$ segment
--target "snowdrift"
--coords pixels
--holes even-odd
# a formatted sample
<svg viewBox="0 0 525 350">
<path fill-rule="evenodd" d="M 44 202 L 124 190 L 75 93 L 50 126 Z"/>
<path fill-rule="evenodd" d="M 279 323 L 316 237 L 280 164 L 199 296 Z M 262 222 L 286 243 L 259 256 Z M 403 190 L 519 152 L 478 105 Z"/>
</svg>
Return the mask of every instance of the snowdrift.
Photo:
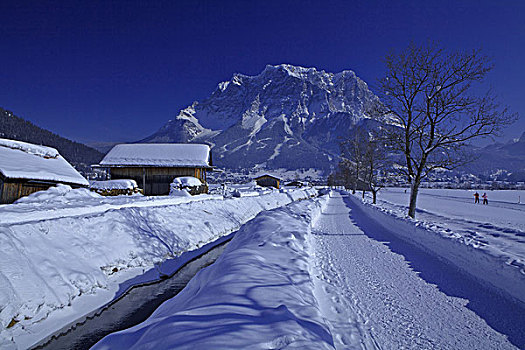
<svg viewBox="0 0 525 350">
<path fill-rule="evenodd" d="M 84 207 L 81 199 L 72 195 L 78 190 L 66 191 L 73 200 L 66 202 L 63 195 L 45 196 L 47 201 L 36 201 L 0 207 L 0 326 L 0 347 L 14 337 L 18 346 L 32 344 L 17 341 L 18 338 L 31 337 L 31 326 L 38 324 L 42 325 L 52 312 L 72 305 L 79 296 L 90 295 L 109 290 L 114 294 L 118 287 L 118 276 L 128 270 L 134 271 L 127 278 L 132 278 L 157 263 L 200 247 L 234 231 L 261 211 L 275 208 L 317 194 L 313 188 L 282 193 L 275 191 L 269 194 L 255 197 L 224 199 L 219 196 L 195 196 L 189 199 L 177 197 L 143 197 L 107 199 L 85 190 Z M 63 187 L 51 191 L 60 192 Z"/>
<path fill-rule="evenodd" d="M 216 262 L 198 273 L 180 294 L 161 305 L 145 322 L 126 330 L 109 335 L 95 345 L 93 349 L 252 349 L 333 349 L 333 340 L 313 294 L 314 286 L 309 270 L 308 240 L 311 230 L 311 222 L 320 211 L 323 199 L 315 201 L 305 201 L 260 214 L 241 228 Z"/>
<path fill-rule="evenodd" d="M 507 295 L 525 305 L 525 268 L 522 262 L 516 260 L 505 253 L 487 246 L 479 246 L 475 244 L 471 244 L 461 236 L 445 230 L 440 230 L 438 226 L 404 217 L 400 217 L 399 213 L 364 202 L 355 196 L 350 195 L 350 200 L 357 204 L 367 216 L 373 219 L 390 232 L 404 240 L 419 247 L 436 256 L 445 260 L 496 290 Z"/>
</svg>

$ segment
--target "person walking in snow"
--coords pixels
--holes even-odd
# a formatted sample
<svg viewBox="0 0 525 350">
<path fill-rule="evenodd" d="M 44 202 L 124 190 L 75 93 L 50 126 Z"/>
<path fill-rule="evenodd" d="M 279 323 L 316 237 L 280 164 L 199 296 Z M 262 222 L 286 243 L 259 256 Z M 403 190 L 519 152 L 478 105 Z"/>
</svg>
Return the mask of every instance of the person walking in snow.
<svg viewBox="0 0 525 350">
<path fill-rule="evenodd" d="M 483 199 L 483 204 L 486 205 L 484 204 L 488 205 L 488 198 L 486 193 L 484 193 L 482 197 Z"/>
<path fill-rule="evenodd" d="M 474 195 L 475 199 L 475 203 L 479 203 L 479 193 L 477 192 L 476 191 Z"/>
</svg>

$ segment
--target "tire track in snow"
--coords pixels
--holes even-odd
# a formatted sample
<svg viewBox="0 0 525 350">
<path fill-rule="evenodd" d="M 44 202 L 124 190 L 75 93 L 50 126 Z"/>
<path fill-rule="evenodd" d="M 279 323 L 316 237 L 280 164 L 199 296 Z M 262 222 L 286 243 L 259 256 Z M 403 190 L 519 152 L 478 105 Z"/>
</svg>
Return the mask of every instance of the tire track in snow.
<svg viewBox="0 0 525 350">
<path fill-rule="evenodd" d="M 345 202 L 340 194 L 334 193 L 326 208 L 312 230 L 312 246 L 315 263 L 314 272 L 317 298 L 322 311 L 331 327 L 336 349 L 372 349 L 376 348 L 391 349 L 411 349 L 492 348 L 496 349 L 515 348 L 505 337 L 488 326 L 483 319 L 465 307 L 467 300 L 446 295 L 435 286 L 422 279 L 403 256 L 392 252 L 386 244 L 365 234 L 352 220 L 352 210 Z"/>
</svg>

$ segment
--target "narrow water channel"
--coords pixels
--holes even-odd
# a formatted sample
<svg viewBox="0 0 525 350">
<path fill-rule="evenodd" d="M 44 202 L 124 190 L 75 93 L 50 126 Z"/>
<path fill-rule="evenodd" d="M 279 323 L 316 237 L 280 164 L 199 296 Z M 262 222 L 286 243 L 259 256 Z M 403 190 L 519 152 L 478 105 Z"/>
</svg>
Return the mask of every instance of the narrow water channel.
<svg viewBox="0 0 525 350">
<path fill-rule="evenodd" d="M 108 334 L 131 327 L 146 320 L 163 302 L 177 295 L 197 272 L 203 268 L 212 264 L 222 253 L 226 246 L 227 241 L 213 248 L 209 251 L 187 263 L 172 276 L 166 279 L 134 287 L 123 296 L 111 304 L 95 311 L 71 324 L 36 345 L 31 349 L 88 349 Z"/>
</svg>

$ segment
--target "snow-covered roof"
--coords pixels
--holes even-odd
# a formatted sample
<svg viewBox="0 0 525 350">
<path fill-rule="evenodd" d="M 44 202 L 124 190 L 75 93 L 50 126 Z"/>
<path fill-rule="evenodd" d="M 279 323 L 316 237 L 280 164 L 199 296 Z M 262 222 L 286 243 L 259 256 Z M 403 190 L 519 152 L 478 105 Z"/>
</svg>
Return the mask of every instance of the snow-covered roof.
<svg viewBox="0 0 525 350">
<path fill-rule="evenodd" d="M 115 166 L 119 167 L 128 166 L 142 166 L 165 167 L 210 167 L 210 146 L 202 144 L 119 144 L 112 148 L 100 163 L 101 166 Z"/>
<path fill-rule="evenodd" d="M 264 177 L 270 177 L 275 179 L 280 180 L 280 178 L 274 175 L 268 173 L 264 173 L 264 174 L 259 175 L 256 177 L 255 178 L 256 180 Z"/>
<path fill-rule="evenodd" d="M 57 150 L 53 148 L 45 146 L 31 144 L 25 142 L 6 139 L 0 139 L 0 146 L 15 149 L 21 150 L 27 153 L 37 155 L 46 158 L 56 158 L 59 154 Z"/>
<path fill-rule="evenodd" d="M 5 139 L 0 139 L 0 172 L 4 177 L 12 179 L 24 179 L 59 182 L 72 184 L 85 185 L 89 185 L 88 181 L 79 173 L 53 148 L 17 141 Z"/>
</svg>

